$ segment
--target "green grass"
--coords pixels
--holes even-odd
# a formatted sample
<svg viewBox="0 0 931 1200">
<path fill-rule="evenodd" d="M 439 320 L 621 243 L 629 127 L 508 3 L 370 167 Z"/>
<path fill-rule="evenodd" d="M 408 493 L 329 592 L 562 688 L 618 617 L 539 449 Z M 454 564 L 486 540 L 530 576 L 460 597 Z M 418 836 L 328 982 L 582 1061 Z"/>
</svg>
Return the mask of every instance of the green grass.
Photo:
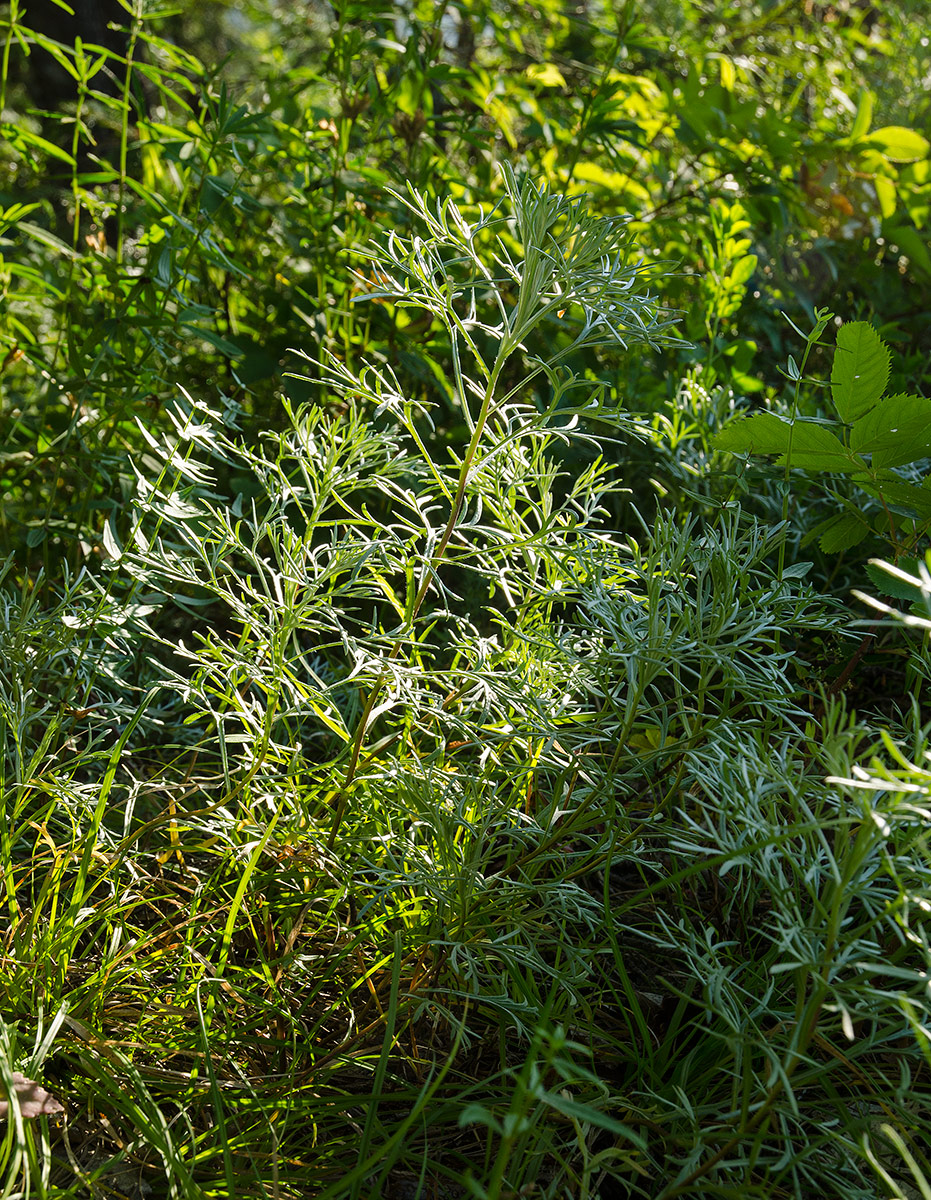
<svg viewBox="0 0 931 1200">
<path fill-rule="evenodd" d="M 129 1168 L 157 1194 L 385 1195 L 407 1177 L 498 1197 L 534 1184 L 543 1195 L 724 1195 L 728 1186 L 754 1193 L 876 1195 L 872 1161 L 902 1188 L 908 1179 L 901 1143 L 925 1172 L 921 1131 L 927 1119 L 927 801 L 918 767 L 861 792 L 875 738 L 832 703 L 817 726 L 791 703 L 774 654 L 768 664 L 751 634 L 776 624 L 775 603 L 804 619 L 806 601 L 764 584 L 727 624 L 733 590 L 701 591 L 703 558 L 718 555 L 751 585 L 759 546 L 743 535 L 700 546 L 670 529 L 650 559 L 580 588 L 575 623 L 535 629 L 532 657 L 517 637 L 448 723 L 456 741 L 418 727 L 405 704 L 400 734 L 378 736 L 367 750 L 333 846 L 328 843 L 340 760 L 264 733 L 271 720 L 258 692 L 212 699 L 256 735 L 226 748 L 206 733 L 195 749 L 160 745 L 154 701 L 121 731 L 74 729 L 52 755 L 36 739 L 64 722 L 23 723 L 23 768 L 4 779 L 4 1032 L 7 1061 L 67 1101 L 68 1124 L 43 1137 L 34 1123 L 6 1127 L 9 1187 L 30 1194 L 82 1194 L 80 1186 L 126 1191 Z M 195 717 L 217 652 L 214 645 L 203 677 L 173 714 Z M 507 726 L 482 709 L 494 702 L 509 706 Z M 303 719 L 295 704 L 279 723 L 296 730 Z M 708 685 L 681 689 L 694 670 Z M 260 653 L 263 637 L 239 652 Z"/>
</svg>

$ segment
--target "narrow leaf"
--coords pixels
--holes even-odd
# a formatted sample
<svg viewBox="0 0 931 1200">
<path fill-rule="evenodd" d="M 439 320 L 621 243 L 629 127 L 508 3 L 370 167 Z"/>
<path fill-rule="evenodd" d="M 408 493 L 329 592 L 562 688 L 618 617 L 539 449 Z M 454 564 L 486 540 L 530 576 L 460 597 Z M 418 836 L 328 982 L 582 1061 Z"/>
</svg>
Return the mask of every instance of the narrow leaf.
<svg viewBox="0 0 931 1200">
<path fill-rule="evenodd" d="M 122 557 L 122 549 L 117 538 L 110 519 L 103 525 L 102 536 L 102 541 L 108 560 L 117 561 Z"/>
<path fill-rule="evenodd" d="M 11 146 L 22 152 L 24 147 L 31 147 L 52 158 L 66 163 L 71 166 L 75 166 L 75 159 L 64 150 L 30 130 L 23 128 L 16 128 L 9 137 Z"/>
<path fill-rule="evenodd" d="M 74 259 L 79 257 L 73 248 L 52 233 L 31 222 L 20 222 L 18 228 L 26 236 L 45 246 L 65 258 Z"/>
<path fill-rule="evenodd" d="M 321 705 L 309 699 L 308 703 L 311 709 L 323 723 L 345 743 L 350 741 L 350 735 L 339 718 L 338 714 L 332 716 L 333 710 L 328 711 Z"/>
<path fill-rule="evenodd" d="M 862 89 L 860 93 L 857 111 L 850 135 L 851 142 L 857 140 L 867 134 L 871 123 L 874 104 L 873 94 L 867 89 Z"/>
<path fill-rule="evenodd" d="M 913 270 L 917 270 L 927 277 L 931 276 L 931 256 L 925 238 L 914 227 L 898 225 L 889 227 L 885 231 L 886 241 L 898 246 L 899 250 L 906 256 Z"/>
<path fill-rule="evenodd" d="M 202 339 L 229 358 L 235 358 L 241 356 L 243 351 L 237 346 L 207 327 L 188 323 L 183 323 L 182 328 L 189 330 L 196 336 Z"/>
<path fill-rule="evenodd" d="M 641 1135 L 629 1126 L 586 1104 L 579 1102 L 564 1094 L 547 1091 L 540 1097 L 542 1101 L 566 1117 L 603 1129 L 627 1141 L 642 1150 L 646 1151 L 646 1145 Z"/>
</svg>

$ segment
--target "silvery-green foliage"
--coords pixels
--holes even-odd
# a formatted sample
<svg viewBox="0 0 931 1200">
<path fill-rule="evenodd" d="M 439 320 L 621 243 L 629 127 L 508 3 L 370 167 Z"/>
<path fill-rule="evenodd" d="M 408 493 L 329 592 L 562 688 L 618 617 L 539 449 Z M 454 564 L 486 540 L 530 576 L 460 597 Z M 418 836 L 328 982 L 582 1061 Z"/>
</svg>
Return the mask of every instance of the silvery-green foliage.
<svg viewBox="0 0 931 1200">
<path fill-rule="evenodd" d="M 546 448 L 557 438 L 592 435 L 579 417 L 635 427 L 620 412 L 622 397 L 606 403 L 599 387 L 561 372 L 558 364 L 585 346 L 666 338 L 671 320 L 643 288 L 645 271 L 620 221 L 592 216 L 581 202 L 553 196 L 505 170 L 508 207 L 470 222 L 450 200 L 433 209 L 414 191 L 406 201 L 427 235 L 392 236 L 371 253 L 380 296 L 404 306 L 426 307 L 447 324 L 455 363 L 454 388 L 471 431 L 467 446 L 440 460 L 429 448 L 429 402 L 408 400 L 390 366 L 364 365 L 356 371 L 330 355 L 316 370 L 331 397 L 343 400 L 343 411 L 290 410 L 288 431 L 258 448 L 244 447 L 196 401 L 178 407 L 173 437 L 151 445 L 155 482 L 140 471 L 133 537 L 113 558 L 134 581 L 188 606 L 222 606 L 229 629 L 205 632 L 199 646 L 178 648 L 193 667 L 176 675 L 175 684 L 223 729 L 224 743 L 243 746 L 243 758 L 270 750 L 282 721 L 317 724 L 353 746 L 348 787 L 369 726 L 394 711 L 420 726 L 437 720 L 439 692 L 449 688 L 450 663 L 464 664 L 475 638 L 448 568 L 477 577 L 512 606 L 526 608 L 559 582 L 560 564 L 599 514 L 599 497 L 610 485 L 597 463 L 556 499 L 557 466 Z M 527 358 L 523 343 L 544 321 L 564 329 L 568 313 L 577 324 L 548 362 Z M 514 698 L 466 669 L 457 685 L 500 718 Z M 230 505 L 212 492 L 211 458 L 249 476 L 248 487 Z M 420 631 L 440 627 L 453 653 L 444 660 Z M 531 384 L 542 374 L 552 383 L 550 405 L 541 411 Z M 313 654 L 329 663 L 323 675 L 309 664 Z M 512 358 L 521 365 L 514 383 Z"/>
<path fill-rule="evenodd" d="M 859 736 L 837 716 L 824 717 L 822 745 L 805 730 L 812 710 L 794 675 L 800 642 L 843 626 L 844 614 L 809 585 L 807 563 L 777 564 L 785 530 L 748 521 L 735 504 L 704 524 L 663 515 L 633 536 L 608 526 L 606 498 L 624 485 L 596 456 L 571 479 L 560 456 L 566 439 L 637 438 L 641 427 L 593 380 L 571 373 L 580 348 L 668 337 L 669 318 L 641 286 L 646 276 L 621 225 L 505 173 L 505 202 L 491 214 L 404 197 L 418 232 L 394 234 L 369 252 L 378 300 L 431 312 L 447 329 L 454 372 L 444 386 L 464 417 L 461 444 L 434 437 L 431 395 L 410 398 L 390 363 L 314 362 L 322 403 L 286 411 L 286 430 L 247 446 L 231 420 L 188 398 L 176 409 L 172 436 L 150 440 L 128 534 L 106 537 L 115 592 L 204 615 L 202 627 L 181 644 L 162 634 L 162 691 L 182 705 L 205 758 L 218 764 L 220 833 L 195 814 L 187 822 L 237 858 L 257 854 L 288 811 L 334 890 L 321 904 L 396 962 L 401 951 L 424 983 L 403 1001 L 418 1040 L 456 1028 L 459 1047 L 517 1042 L 533 1051 L 544 1020 L 588 1031 L 590 1054 L 609 1053 L 618 1088 L 590 1095 L 600 1125 L 623 1140 L 617 1168 L 650 1180 L 651 1196 L 712 1195 L 757 1175 L 800 1197 L 821 1186 L 861 1196 L 881 1153 L 873 1112 L 887 1046 L 927 1023 L 913 913 L 927 878 L 914 821 L 890 850 L 887 806 L 853 807 L 824 776 L 850 774 Z M 507 1176 L 514 1187 L 529 1184 L 539 1152 L 529 1143 Z M 889 1103 L 893 1142 L 910 1118 L 904 1092 Z M 862 1076 L 870 1088 L 853 1120 L 844 1088 Z M 650 1144 L 602 1110 L 614 1106 L 650 1130 Z M 914 1036 L 900 1061 L 917 1078 L 921 1041 Z M 472 1106 L 468 1119 L 493 1130 L 497 1118 Z M 516 1092 L 508 1117 L 526 1122 Z M 530 350 L 548 338 L 548 359 Z"/>
<path fill-rule="evenodd" d="M 708 899 L 692 918 L 686 905 L 660 909 L 652 929 L 627 924 L 623 910 L 615 914 L 627 937 L 649 940 L 668 977 L 697 1010 L 689 1052 L 665 1088 L 656 1088 L 652 1099 L 684 1130 L 708 1120 L 746 1133 L 729 1137 L 722 1167 L 739 1173 L 765 1145 L 773 1154 L 767 1179 L 801 1189 L 828 1181 L 846 1194 L 869 1195 L 869 1164 L 888 1155 L 880 1117 L 905 1130 L 930 1109 L 931 1095 L 922 1080 L 931 1018 L 927 982 L 931 955 L 917 912 L 926 907 L 928 877 L 926 800 L 896 793 L 896 778 L 885 772 L 887 786 L 855 769 L 855 779 L 824 778 L 829 764 L 849 763 L 864 735 L 836 703 L 816 741 L 801 746 L 788 735 L 780 745 L 766 739 L 757 722 L 724 722 L 688 755 L 676 828 L 666 843 L 679 868 L 671 886 Z M 728 1082 L 733 1108 L 722 1108 L 720 1092 L 699 1114 L 685 1104 L 680 1078 L 712 1071 Z M 701 1159 L 682 1160 L 680 1180 L 700 1170 Z M 803 1138 L 798 1122 L 801 1111 L 819 1133 Z"/>
<path fill-rule="evenodd" d="M 52 765 L 80 761 L 82 771 L 96 773 L 95 760 L 105 755 L 115 727 L 123 728 L 137 710 L 149 674 L 135 653 L 133 635 L 156 609 L 139 594 L 125 603 L 112 596 L 86 571 L 66 577 L 60 589 L 53 589 L 41 575 L 16 581 L 12 560 L 0 567 L 0 779 L 20 785 Z M 158 721 L 151 712 L 145 722 Z"/>
</svg>

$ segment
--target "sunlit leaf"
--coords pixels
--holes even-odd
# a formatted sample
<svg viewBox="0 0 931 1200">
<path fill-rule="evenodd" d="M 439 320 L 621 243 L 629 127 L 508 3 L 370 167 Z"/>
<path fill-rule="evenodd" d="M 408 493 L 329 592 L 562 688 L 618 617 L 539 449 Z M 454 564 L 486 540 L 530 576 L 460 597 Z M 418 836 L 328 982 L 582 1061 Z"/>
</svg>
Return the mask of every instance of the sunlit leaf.
<svg viewBox="0 0 931 1200">
<path fill-rule="evenodd" d="M 837 472 L 862 469 L 865 464 L 852 456 L 850 452 L 836 436 L 823 425 L 800 421 L 790 423 L 772 413 L 762 413 L 730 425 L 713 439 L 717 448 L 734 453 L 774 454 L 780 456 L 779 461 L 784 463 L 787 458 L 790 466 L 803 469 L 816 469 Z"/>
<path fill-rule="evenodd" d="M 532 64 L 526 68 L 526 76 L 530 81 L 545 87 L 566 87 L 566 81 L 560 69 L 554 63 L 545 63 L 541 64 Z"/>
<path fill-rule="evenodd" d="M 761 413 L 733 423 L 716 435 L 713 442 L 718 449 L 734 453 L 780 454 L 786 452 L 789 445 L 791 425 L 773 413 Z"/>
<path fill-rule="evenodd" d="M 887 126 L 873 131 L 869 136 L 868 142 L 877 148 L 889 159 L 894 162 L 912 162 L 927 156 L 930 144 L 926 138 L 916 131 L 902 126 Z"/>
<path fill-rule="evenodd" d="M 832 397 L 840 418 L 847 423 L 855 421 L 876 404 L 884 392 L 889 375 L 890 353 L 874 329 L 866 321 L 847 323 L 838 331 L 837 344 L 831 375 Z"/>
<path fill-rule="evenodd" d="M 873 94 L 865 88 L 860 91 L 858 106 L 850 136 L 851 140 L 857 140 L 867 134 L 872 119 L 874 103 Z"/>
</svg>

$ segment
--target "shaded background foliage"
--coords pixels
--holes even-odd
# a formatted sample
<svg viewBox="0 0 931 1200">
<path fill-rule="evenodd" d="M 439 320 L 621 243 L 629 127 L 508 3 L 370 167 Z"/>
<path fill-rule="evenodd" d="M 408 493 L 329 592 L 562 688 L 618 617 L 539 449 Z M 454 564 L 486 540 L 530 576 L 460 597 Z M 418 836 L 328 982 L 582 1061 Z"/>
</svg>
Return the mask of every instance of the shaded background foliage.
<svg viewBox="0 0 931 1200">
<path fill-rule="evenodd" d="M 779 394 L 779 365 L 796 341 L 780 312 L 800 323 L 826 300 L 845 319 L 870 319 L 899 352 L 895 367 L 904 387 L 913 388 L 928 366 L 921 335 L 929 308 L 927 78 L 931 60 L 919 5 L 835 3 L 491 4 L 196 5 L 163 16 L 115 4 L 78 6 L 72 19 L 50 2 L 11 11 L 5 50 L 14 84 L 5 88 L 7 227 L 4 308 L 6 491 L 5 546 L 44 546 L 47 529 L 74 566 L 97 540 L 103 515 L 119 502 L 125 450 L 137 444 L 133 416 L 158 410 L 180 379 L 237 397 L 261 429 L 278 423 L 277 396 L 292 348 L 355 355 L 363 344 L 397 365 L 412 389 L 442 396 L 450 370 L 441 333 L 428 317 L 355 301 L 354 252 L 380 228 L 404 227 L 406 218 L 386 189 L 407 184 L 486 207 L 499 197 L 495 163 L 506 159 L 562 192 L 591 194 L 600 211 L 629 215 L 644 254 L 678 271 L 663 287 L 694 347 L 658 361 L 653 353 L 585 364 L 643 412 L 675 408 L 676 379 L 737 406 Z M 67 41 L 77 32 L 92 46 L 76 64 L 42 37 Z M 69 116 L 49 141 L 49 111 L 61 106 Z M 456 401 L 447 396 L 447 424 L 456 427 Z M 645 463 L 640 496 L 654 467 Z"/>
</svg>

